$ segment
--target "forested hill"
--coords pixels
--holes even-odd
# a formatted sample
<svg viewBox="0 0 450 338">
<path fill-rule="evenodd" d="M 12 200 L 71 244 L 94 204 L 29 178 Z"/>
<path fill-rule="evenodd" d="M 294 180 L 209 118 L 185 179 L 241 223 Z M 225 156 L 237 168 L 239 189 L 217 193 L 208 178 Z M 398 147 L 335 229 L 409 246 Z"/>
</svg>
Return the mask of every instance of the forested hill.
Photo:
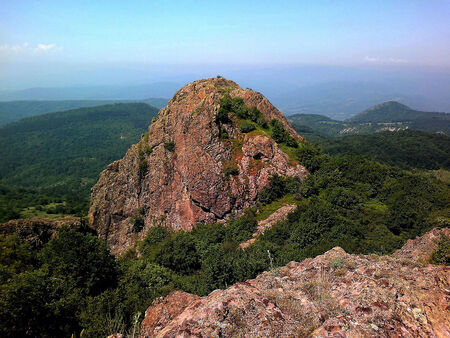
<svg viewBox="0 0 450 338">
<path fill-rule="evenodd" d="M 431 120 L 436 119 L 441 120 L 445 120 L 450 124 L 450 114 L 433 112 L 425 112 L 414 110 L 407 106 L 395 101 L 389 101 L 374 106 L 346 120 L 346 122 L 359 123 L 381 123 L 404 122 L 408 122 L 420 120 Z"/>
<path fill-rule="evenodd" d="M 366 135 L 350 135 L 343 137 L 321 139 L 320 143 L 324 151 L 332 155 L 351 153 L 358 154 L 362 154 L 381 162 L 406 169 L 412 168 L 429 169 L 450 169 L 450 136 L 439 134 L 434 134 L 413 130 L 405 130 L 396 132 L 383 132 Z"/>
<path fill-rule="evenodd" d="M 384 131 L 395 131 L 409 129 L 419 130 L 434 133 L 442 133 L 450 135 L 450 114 L 446 113 L 432 113 L 416 111 L 398 103 L 394 102 L 388 102 L 376 106 L 357 115 L 350 119 L 343 121 L 334 120 L 326 116 L 313 114 L 300 114 L 292 115 L 287 117 L 290 122 L 298 132 L 312 132 L 306 128 L 311 128 L 313 132 L 329 136 L 342 136 L 356 134 L 367 134 Z"/>
<path fill-rule="evenodd" d="M 21 101 L 6 101 L 0 102 L 0 127 L 7 124 L 24 118 L 43 114 L 47 113 L 58 112 L 85 107 L 90 107 L 116 103 L 131 103 L 123 100 L 120 101 L 116 100 L 25 100 Z M 168 101 L 167 99 L 159 98 L 149 98 L 138 102 L 143 102 L 159 109 L 166 105 Z"/>
<path fill-rule="evenodd" d="M 0 129 L 0 184 L 21 187 L 39 188 L 60 187 L 88 194 L 90 188 L 98 178 L 98 174 L 110 163 L 122 157 L 131 144 L 137 142 L 159 110 L 144 103 L 121 103 L 72 110 L 27 118 L 10 124 Z"/>
</svg>

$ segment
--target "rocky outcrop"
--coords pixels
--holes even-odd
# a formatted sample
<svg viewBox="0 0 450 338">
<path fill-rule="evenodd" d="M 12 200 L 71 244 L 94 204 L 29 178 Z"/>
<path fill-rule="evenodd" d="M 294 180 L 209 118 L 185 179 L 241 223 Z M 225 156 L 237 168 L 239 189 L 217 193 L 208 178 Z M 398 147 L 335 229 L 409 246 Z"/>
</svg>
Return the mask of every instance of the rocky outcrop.
<svg viewBox="0 0 450 338">
<path fill-rule="evenodd" d="M 306 169 L 282 151 L 268 134 L 260 130 L 245 134 L 241 132 L 237 118 L 231 113 L 227 123 L 216 122 L 221 100 L 226 93 L 233 97 L 241 97 L 247 106 L 259 109 L 267 122 L 274 118 L 279 120 L 292 137 L 301 142 L 301 137 L 296 134 L 282 114 L 262 95 L 249 89 L 242 89 L 234 82 L 221 78 L 194 81 L 180 89 L 165 108 L 160 111 L 139 143 L 131 147 L 123 159 L 110 165 L 102 173 L 97 184 L 93 187 L 89 215 L 90 224 L 108 241 L 114 254 L 119 255 L 133 246 L 137 239 L 143 238 L 148 228 L 157 225 L 164 225 L 176 230 L 190 230 L 198 222 L 210 223 L 223 220 L 232 214 L 239 214 L 245 209 L 255 204 L 257 193 L 267 185 L 269 177 L 274 174 L 304 178 L 307 174 Z"/>
<path fill-rule="evenodd" d="M 42 218 L 20 219 L 12 220 L 2 224 L 0 224 L 0 234 L 5 235 L 17 234 L 19 238 L 29 243 L 32 248 L 39 249 L 52 238 L 54 237 L 58 229 L 64 226 L 73 229 L 80 229 L 84 224 L 80 218 L 70 217 L 66 217 L 61 219 L 46 219 Z"/>
<path fill-rule="evenodd" d="M 444 228 L 440 229 L 436 228 L 417 238 L 416 239 L 408 240 L 404 246 L 393 254 L 394 257 L 406 259 L 423 263 L 427 263 L 433 251 L 437 249 L 437 243 L 441 236 L 441 234 L 450 238 L 450 228 Z"/>
<path fill-rule="evenodd" d="M 386 256 L 359 256 L 347 254 L 343 249 L 337 247 L 313 259 L 307 259 L 300 263 L 292 262 L 283 267 L 264 273 L 252 280 L 236 284 L 225 290 L 217 290 L 202 298 L 179 292 L 157 300 L 149 308 L 141 327 L 141 337 L 305 337 L 446 337 L 450 336 L 450 268 L 444 266 L 422 265 L 405 259 Z"/>
</svg>

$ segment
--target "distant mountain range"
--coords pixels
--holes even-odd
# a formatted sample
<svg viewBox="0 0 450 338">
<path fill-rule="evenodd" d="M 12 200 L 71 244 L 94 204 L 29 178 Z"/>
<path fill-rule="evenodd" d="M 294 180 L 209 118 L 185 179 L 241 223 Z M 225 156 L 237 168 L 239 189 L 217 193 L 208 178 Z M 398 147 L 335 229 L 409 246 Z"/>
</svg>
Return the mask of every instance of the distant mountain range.
<svg viewBox="0 0 450 338">
<path fill-rule="evenodd" d="M 20 90 L 0 92 L 0 101 L 27 100 L 127 100 L 140 101 L 149 97 L 170 98 L 181 85 L 176 82 L 157 82 L 143 85 L 117 86 L 83 86 L 61 87 L 39 87 Z"/>
<path fill-rule="evenodd" d="M 90 107 L 123 102 L 128 103 L 130 101 L 106 100 L 24 100 L 20 101 L 10 101 L 0 102 L 0 127 L 7 124 L 24 118 L 49 113 L 56 112 L 85 107 Z M 139 101 L 159 109 L 167 105 L 169 99 L 159 98 L 151 98 Z"/>
<path fill-rule="evenodd" d="M 438 132 L 450 135 L 450 114 L 446 113 L 426 112 L 418 111 L 410 108 L 396 101 L 388 101 L 370 108 L 350 118 L 343 121 L 334 120 L 325 116 L 314 114 L 297 114 L 289 116 L 288 119 L 291 122 L 298 132 L 314 132 L 328 136 L 341 136 L 353 134 L 368 134 L 383 131 L 395 131 L 407 129 L 412 129 L 425 131 L 434 133 Z"/>
</svg>

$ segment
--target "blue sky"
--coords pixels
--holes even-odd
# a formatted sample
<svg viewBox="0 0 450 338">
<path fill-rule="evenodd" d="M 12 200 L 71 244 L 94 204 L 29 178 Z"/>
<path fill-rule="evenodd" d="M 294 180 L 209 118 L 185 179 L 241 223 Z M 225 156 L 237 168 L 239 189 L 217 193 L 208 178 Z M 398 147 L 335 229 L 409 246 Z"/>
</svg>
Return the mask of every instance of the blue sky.
<svg viewBox="0 0 450 338">
<path fill-rule="evenodd" d="M 21 71 L 25 68 L 31 77 L 41 70 L 54 69 L 68 74 L 75 69 L 93 69 L 107 65 L 131 66 L 136 65 L 286 65 L 296 64 L 317 65 L 409 67 L 417 65 L 450 70 L 450 1 L 427 0 L 353 1 L 210 1 L 99 1 L 1 0 L 0 5 L 0 78 L 9 79 L 15 71 L 19 78 L 27 78 Z"/>
</svg>

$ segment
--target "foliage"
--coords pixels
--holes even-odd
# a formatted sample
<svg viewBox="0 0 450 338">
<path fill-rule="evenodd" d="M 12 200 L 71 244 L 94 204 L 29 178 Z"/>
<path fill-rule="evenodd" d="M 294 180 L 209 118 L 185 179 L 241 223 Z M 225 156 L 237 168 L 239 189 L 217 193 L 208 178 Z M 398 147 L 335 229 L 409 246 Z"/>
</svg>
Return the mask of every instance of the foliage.
<svg viewBox="0 0 450 338">
<path fill-rule="evenodd" d="M 322 141 L 321 145 L 326 152 L 332 155 L 348 153 L 356 153 L 366 155 L 376 160 L 393 166 L 397 166 L 406 169 L 410 168 L 435 169 L 443 168 L 450 169 L 450 136 L 442 134 L 432 134 L 424 132 L 412 130 L 405 130 L 396 132 L 382 132 L 369 135 L 354 135 Z"/>
<path fill-rule="evenodd" d="M 273 175 L 269 180 L 269 185 L 259 192 L 258 197 L 258 201 L 262 203 L 263 205 L 268 204 L 276 200 L 281 198 L 287 194 L 293 194 L 298 192 L 300 187 L 300 182 L 298 179 L 289 177 L 282 177 L 278 175 Z"/>
<path fill-rule="evenodd" d="M 430 257 L 429 262 L 432 264 L 449 266 L 450 264 L 450 238 L 446 236 L 442 233 L 438 242 L 437 240 L 437 247 L 433 252 Z"/>
<path fill-rule="evenodd" d="M 130 146 L 137 141 L 157 112 L 157 109 L 142 103 L 127 103 L 85 108 L 31 117 L 0 128 L 0 145 L 0 184 L 4 186 L 0 191 L 0 221 L 25 215 L 25 207 L 41 205 L 45 212 L 47 203 L 38 203 L 38 199 L 62 202 L 53 213 L 59 213 L 85 215 L 88 208 L 88 198 L 92 185 L 97 181 L 99 173 L 110 163 L 122 157 Z M 22 196 L 19 190 L 25 188 L 27 196 Z"/>
<path fill-rule="evenodd" d="M 174 152 L 175 150 L 175 143 L 172 141 L 168 141 L 170 142 L 165 142 L 164 144 L 164 148 L 171 152 Z"/>
<path fill-rule="evenodd" d="M 133 227 L 133 232 L 138 233 L 136 232 L 140 232 L 143 229 L 145 225 L 144 221 L 145 211 L 141 206 L 130 218 L 130 223 Z"/>
<path fill-rule="evenodd" d="M 309 143 L 303 141 L 300 145 L 296 151 L 296 156 L 299 162 L 303 165 L 312 173 L 318 170 L 326 159 L 327 159 L 326 155 L 322 155 L 320 148 L 316 147 Z"/>
<path fill-rule="evenodd" d="M 228 176 L 230 175 L 235 176 L 239 174 L 239 170 L 238 170 L 237 166 L 230 165 L 226 167 L 225 166 L 224 173 L 227 177 Z"/>
<path fill-rule="evenodd" d="M 256 128 L 253 123 L 247 121 L 243 121 L 240 125 L 240 128 L 241 132 L 246 133 L 250 132 L 256 129 Z"/>
<path fill-rule="evenodd" d="M 168 227 L 160 226 L 150 227 L 144 239 L 140 244 L 140 251 L 144 256 L 151 257 L 154 255 L 152 249 L 157 245 L 169 237 L 170 233 L 171 233 Z"/>
<path fill-rule="evenodd" d="M 16 234 L 13 234 L 8 236 L 0 235 L 0 283 L 3 283 L 16 274 L 33 269 L 37 264 L 35 254 L 28 243 L 22 242 Z"/>
<path fill-rule="evenodd" d="M 39 254 L 40 264 L 34 264 L 18 270 L 0 286 L 0 329 L 1 335 L 6 337 L 29 336 L 68 336 L 75 332 L 81 331 L 79 316 L 89 295 L 95 295 L 106 288 L 114 286 L 116 279 L 116 264 L 105 243 L 93 235 L 62 229 L 57 236 L 48 242 Z M 29 260 L 28 255 L 21 253 L 21 267 Z M 27 244 L 20 243 L 21 251 L 25 249 Z M 13 260 L 16 267 L 18 258 Z M 11 240 L 17 243 L 17 237 Z M 10 253 L 5 255 L 11 257 Z"/>
<path fill-rule="evenodd" d="M 85 234 L 68 230 L 63 228 L 58 232 L 58 236 L 49 241 L 42 250 L 39 256 L 42 263 L 47 266 L 50 274 L 62 276 L 72 281 L 79 288 L 83 289 L 89 294 L 96 294 L 102 289 L 114 284 L 116 274 L 114 260 L 113 256 L 111 255 L 105 242 L 90 234 Z"/>
<path fill-rule="evenodd" d="M 272 129 L 272 138 L 278 143 L 284 143 L 289 147 L 297 148 L 298 144 L 296 140 L 291 136 L 290 135 L 288 131 L 286 131 L 283 125 L 280 121 L 276 119 L 272 119 L 271 121 Z"/>
<path fill-rule="evenodd" d="M 267 123 L 264 118 L 263 114 L 255 107 L 250 107 L 250 108 L 245 105 L 244 100 L 240 97 L 232 98 L 229 94 L 225 94 L 220 101 L 220 106 L 218 115 L 219 121 L 222 121 L 222 123 L 228 123 L 225 118 L 228 118 L 229 114 L 233 114 L 237 116 L 240 120 L 248 120 L 255 123 L 263 128 L 267 128 L 268 127 Z"/>
</svg>

